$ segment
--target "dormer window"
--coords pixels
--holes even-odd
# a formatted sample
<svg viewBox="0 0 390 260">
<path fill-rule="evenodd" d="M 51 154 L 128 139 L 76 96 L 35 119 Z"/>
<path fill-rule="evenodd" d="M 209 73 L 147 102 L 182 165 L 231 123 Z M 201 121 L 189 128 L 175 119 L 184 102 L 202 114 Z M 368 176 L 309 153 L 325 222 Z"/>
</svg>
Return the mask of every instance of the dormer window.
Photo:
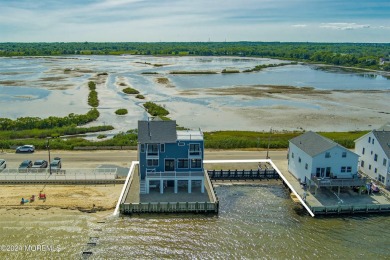
<svg viewBox="0 0 390 260">
<path fill-rule="evenodd" d="M 330 152 L 326 152 L 325 154 L 325 158 L 330 158 L 331 156 Z"/>
</svg>

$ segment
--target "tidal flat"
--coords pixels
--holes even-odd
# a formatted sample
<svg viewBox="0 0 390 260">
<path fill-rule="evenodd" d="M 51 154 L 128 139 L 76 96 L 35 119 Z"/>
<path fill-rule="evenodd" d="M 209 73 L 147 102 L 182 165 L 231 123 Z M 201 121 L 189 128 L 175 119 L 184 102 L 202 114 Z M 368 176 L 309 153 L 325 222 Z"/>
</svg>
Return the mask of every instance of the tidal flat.
<svg viewBox="0 0 390 260">
<path fill-rule="evenodd" d="M 390 83 L 388 74 L 370 71 L 354 71 L 338 69 L 324 70 L 315 65 L 297 64 L 266 68 L 257 72 L 241 73 L 191 74 L 171 74 L 175 71 L 221 71 L 226 70 L 243 71 L 259 65 L 287 63 L 282 60 L 259 58 L 213 57 L 162 57 L 129 55 L 119 56 L 87 56 L 20 58 L 0 58 L 0 117 L 14 118 L 28 116 L 48 117 L 53 116 L 64 116 L 70 113 L 86 113 L 90 108 L 87 101 L 89 80 L 95 81 L 100 103 L 98 109 L 101 115 L 98 120 L 90 125 L 110 124 L 115 127 L 114 133 L 136 128 L 138 119 L 146 119 L 148 115 L 143 107 L 144 102 L 152 101 L 164 107 L 170 112 L 169 117 L 176 120 L 179 125 L 188 128 L 201 128 L 205 131 L 226 130 L 238 130 L 267 131 L 271 128 L 278 131 L 287 130 L 339 131 L 370 130 L 390 120 L 390 102 Z M 123 93 L 119 82 L 123 82 L 139 91 L 146 98 L 142 100 Z M 119 108 L 125 108 L 130 112 L 124 116 L 116 116 L 115 111 Z M 164 64 L 164 66 L 153 66 L 149 64 Z"/>
</svg>

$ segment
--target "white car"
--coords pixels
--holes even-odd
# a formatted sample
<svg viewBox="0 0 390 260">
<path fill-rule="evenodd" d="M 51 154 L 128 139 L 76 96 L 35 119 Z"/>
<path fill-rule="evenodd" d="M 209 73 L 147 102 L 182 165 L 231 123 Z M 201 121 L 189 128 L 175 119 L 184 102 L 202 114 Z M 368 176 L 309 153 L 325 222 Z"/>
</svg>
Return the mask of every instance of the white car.
<svg viewBox="0 0 390 260">
<path fill-rule="evenodd" d="M 33 153 L 35 151 L 35 147 L 32 145 L 25 145 L 17 147 L 16 152 L 16 153 L 25 152 Z"/>
<path fill-rule="evenodd" d="M 4 170 L 6 167 L 6 161 L 4 159 L 0 159 L 0 172 Z"/>
</svg>

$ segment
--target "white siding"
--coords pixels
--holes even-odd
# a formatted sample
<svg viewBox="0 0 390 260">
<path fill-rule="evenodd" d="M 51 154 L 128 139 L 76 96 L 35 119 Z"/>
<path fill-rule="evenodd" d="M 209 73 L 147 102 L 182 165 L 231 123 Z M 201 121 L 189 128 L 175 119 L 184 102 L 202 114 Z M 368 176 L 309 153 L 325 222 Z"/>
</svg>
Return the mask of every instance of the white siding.
<svg viewBox="0 0 390 260">
<path fill-rule="evenodd" d="M 323 153 L 319 154 L 314 157 L 313 164 L 313 174 L 317 173 L 316 172 L 316 168 L 324 168 L 331 167 L 330 171 L 333 177 L 342 178 L 351 178 L 357 174 L 358 164 L 358 155 L 341 146 L 337 146 L 330 149 Z M 325 156 L 328 151 L 330 157 L 328 158 Z M 343 157 L 343 153 L 346 153 L 346 157 Z M 346 170 L 342 173 L 342 167 Z M 347 171 L 348 167 L 350 167 L 350 172 Z"/>
<path fill-rule="evenodd" d="M 339 178 L 351 178 L 357 174 L 358 164 L 358 155 L 352 152 L 345 148 L 338 146 L 332 148 L 322 153 L 317 155 L 313 158 L 307 154 L 295 145 L 290 142 L 289 146 L 288 169 L 297 179 L 300 178 L 302 182 L 306 178 L 311 180 L 311 176 L 316 176 L 316 168 L 325 168 L 330 167 L 330 171 L 334 177 Z M 330 157 L 328 158 L 324 155 L 329 152 Z M 347 157 L 341 157 L 345 151 Z M 342 172 L 342 167 L 345 167 L 345 172 Z M 347 172 L 348 167 L 350 167 L 350 172 Z M 307 169 L 305 168 L 307 163 Z"/>
<path fill-rule="evenodd" d="M 289 172 L 291 172 L 297 179 L 301 179 L 302 183 L 305 179 L 305 177 L 309 180 L 311 175 L 312 169 L 312 157 L 307 154 L 295 145 L 291 143 L 289 145 L 289 151 L 288 168 Z M 306 164 L 308 165 L 307 169 L 305 169 Z M 300 157 L 301 161 L 299 163 L 299 159 Z M 294 156 L 291 155 L 294 153 Z"/>
<path fill-rule="evenodd" d="M 363 172 L 369 176 L 374 179 L 379 180 L 379 174 L 385 178 L 383 182 L 387 187 L 390 187 L 390 161 L 372 132 L 370 132 L 356 141 L 355 146 L 355 152 L 360 155 L 359 165 L 359 169 Z M 383 159 L 386 159 L 386 165 L 383 165 Z M 375 155 L 377 155 L 377 161 L 375 161 Z M 362 161 L 364 161 L 364 165 L 362 168 Z M 374 144 L 371 142 L 374 138 Z M 363 147 L 365 152 L 363 153 Z"/>
</svg>

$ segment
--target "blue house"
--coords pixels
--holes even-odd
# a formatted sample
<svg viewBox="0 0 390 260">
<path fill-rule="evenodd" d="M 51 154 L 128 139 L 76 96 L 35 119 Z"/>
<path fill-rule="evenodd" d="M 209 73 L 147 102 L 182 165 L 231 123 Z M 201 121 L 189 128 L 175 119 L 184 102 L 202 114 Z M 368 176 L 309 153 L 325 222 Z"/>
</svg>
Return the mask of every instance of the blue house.
<svg viewBox="0 0 390 260">
<path fill-rule="evenodd" d="M 148 194 L 151 189 L 158 189 L 162 195 L 167 188 L 173 189 L 174 193 L 178 193 L 179 189 L 185 189 L 188 193 L 192 192 L 193 188 L 199 188 L 202 193 L 204 193 L 204 170 L 203 166 L 204 152 L 204 142 L 202 130 L 192 130 L 176 131 L 176 121 L 163 121 L 157 117 L 154 120 L 148 120 L 138 121 L 138 150 L 140 181 L 140 194 Z"/>
</svg>

